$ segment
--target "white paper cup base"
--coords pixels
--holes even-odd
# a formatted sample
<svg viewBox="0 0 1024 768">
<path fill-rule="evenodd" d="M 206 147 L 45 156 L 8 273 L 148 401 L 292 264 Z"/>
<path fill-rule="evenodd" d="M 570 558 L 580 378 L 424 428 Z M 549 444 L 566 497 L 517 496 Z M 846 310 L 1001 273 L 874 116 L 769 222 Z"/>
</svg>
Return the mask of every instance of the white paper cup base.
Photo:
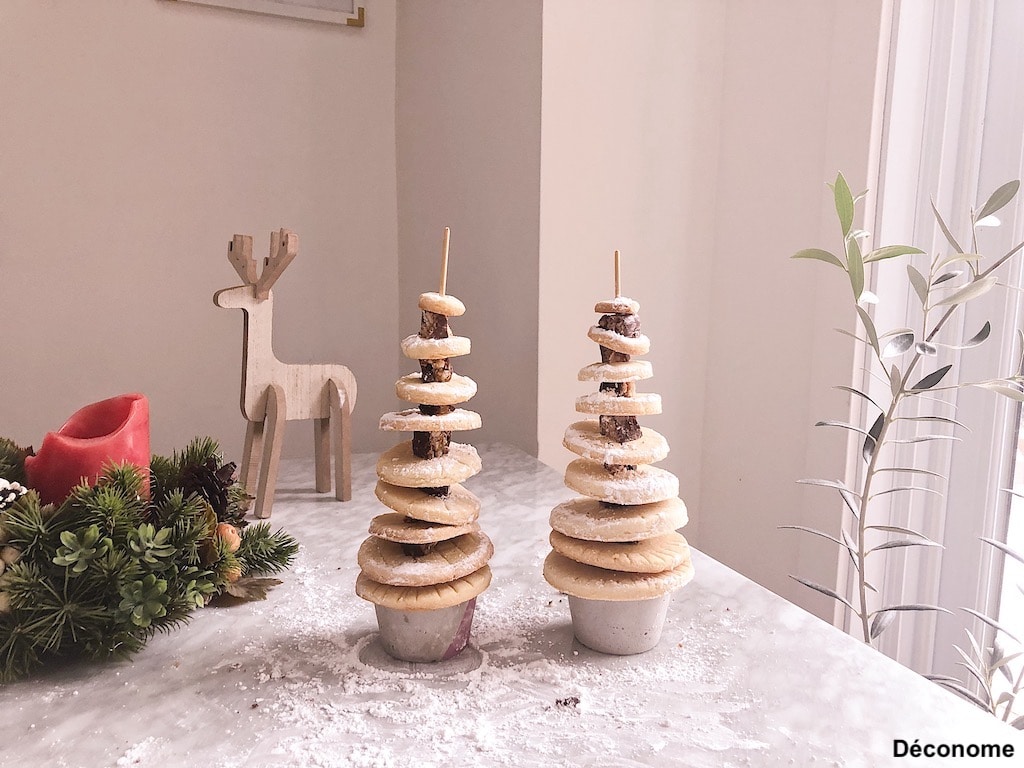
<svg viewBox="0 0 1024 768">
<path fill-rule="evenodd" d="M 606 654 L 627 655 L 642 653 L 655 647 L 659 643 L 672 592 L 656 598 L 632 601 L 611 601 L 587 599 L 569 596 L 569 603 L 574 633 L 579 642 L 592 649 Z"/>
<path fill-rule="evenodd" d="M 397 659 L 408 662 L 427 663 L 451 659 L 466 647 L 470 635 L 476 600 L 474 598 L 466 602 L 447 608 L 425 611 L 405 611 L 375 606 L 380 633 L 381 643 L 388 654 Z"/>
</svg>

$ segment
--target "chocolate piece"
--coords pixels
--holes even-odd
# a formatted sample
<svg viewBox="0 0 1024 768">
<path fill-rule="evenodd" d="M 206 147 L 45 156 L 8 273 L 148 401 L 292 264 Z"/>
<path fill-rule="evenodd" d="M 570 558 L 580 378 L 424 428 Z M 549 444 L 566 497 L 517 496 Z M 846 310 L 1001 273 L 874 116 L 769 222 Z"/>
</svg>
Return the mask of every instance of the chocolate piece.
<svg viewBox="0 0 1024 768">
<path fill-rule="evenodd" d="M 415 558 L 421 557 L 427 554 L 436 546 L 437 542 L 432 542 L 425 544 L 415 544 L 405 543 L 401 544 L 401 547 L 403 554 Z"/>
<path fill-rule="evenodd" d="M 440 339 L 448 338 L 449 334 L 449 330 L 447 318 L 443 315 L 423 309 L 421 317 L 421 326 L 418 334 L 421 338 Z"/>
<path fill-rule="evenodd" d="M 635 382 L 601 382 L 598 389 L 603 392 L 612 391 L 618 396 L 623 397 L 632 397 L 635 393 Z"/>
<path fill-rule="evenodd" d="M 439 382 L 446 382 L 451 380 L 453 372 L 449 358 L 435 360 L 419 360 L 421 371 L 422 380 L 426 383 Z"/>
<path fill-rule="evenodd" d="M 608 348 L 602 345 L 599 345 L 602 363 L 628 362 L 632 359 L 629 354 L 619 352 Z"/>
<path fill-rule="evenodd" d="M 455 410 L 455 405 L 435 405 L 419 404 L 419 411 L 425 415 L 443 415 L 451 413 Z"/>
<path fill-rule="evenodd" d="M 609 437 L 620 443 L 639 439 L 642 435 L 641 429 L 635 416 L 616 416 L 600 415 L 599 420 L 599 428 L 602 435 Z"/>
<path fill-rule="evenodd" d="M 638 315 L 616 314 L 606 314 L 601 317 L 598 323 L 599 327 L 619 334 L 631 338 L 637 338 L 640 334 L 640 321 Z"/>
<path fill-rule="evenodd" d="M 419 489 L 432 496 L 439 497 L 444 497 L 448 495 L 450 487 L 448 486 L 441 486 L 439 487 L 423 487 Z"/>
<path fill-rule="evenodd" d="M 446 455 L 449 449 L 451 432 L 430 432 L 414 431 L 412 441 L 412 451 L 415 456 L 424 459 L 431 459 Z"/>
<path fill-rule="evenodd" d="M 620 475 L 628 471 L 637 469 L 635 465 L 608 464 L 606 462 L 603 466 L 611 475 L 615 476 Z"/>
</svg>

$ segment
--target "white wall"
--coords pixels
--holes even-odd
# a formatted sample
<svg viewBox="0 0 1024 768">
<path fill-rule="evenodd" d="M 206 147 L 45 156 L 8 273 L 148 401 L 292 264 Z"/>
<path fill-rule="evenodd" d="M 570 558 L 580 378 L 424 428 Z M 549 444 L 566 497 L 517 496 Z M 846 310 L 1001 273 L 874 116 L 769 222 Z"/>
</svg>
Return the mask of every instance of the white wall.
<svg viewBox="0 0 1024 768">
<path fill-rule="evenodd" d="M 477 380 L 479 394 L 466 406 L 482 413 L 484 429 L 459 437 L 473 442 L 504 441 L 536 454 L 538 278 L 541 94 L 541 0 L 514 3 L 446 0 L 442 3 L 405 2 L 399 3 L 397 46 L 397 103 L 400 335 L 415 333 L 419 326 L 418 294 L 438 289 L 442 230 L 449 225 L 452 231 L 448 291 L 465 301 L 468 312 L 450 323 L 454 333 L 472 338 L 472 354 L 452 361 L 456 370 Z M 417 369 L 416 361 L 401 360 L 403 374 Z"/>
<path fill-rule="evenodd" d="M 838 236 L 824 183 L 842 169 L 856 186 L 866 179 L 881 2 L 849 3 L 796 0 L 768 4 L 748 0 L 632 3 L 627 12 L 611 2 L 549 2 L 544 9 L 544 56 L 538 429 L 541 459 L 560 469 L 572 457 L 559 446 L 575 395 L 587 389 L 574 381 L 577 368 L 598 358 L 586 335 L 593 301 L 611 293 L 611 251 L 619 247 L 625 256 L 624 292 L 641 301 L 645 332 L 651 337 L 655 377 L 644 387 L 662 393 L 666 413 L 643 421 L 668 436 L 673 452 L 662 465 L 677 473 L 692 516 L 685 533 L 695 545 L 746 575 L 830 619 L 831 603 L 788 579 L 791 572 L 828 584 L 835 583 L 836 549 L 806 535 L 776 529 L 786 523 L 837 529 L 840 509 L 833 496 L 795 484 L 803 476 L 841 476 L 845 466 L 843 437 L 813 431 L 815 420 L 846 415 L 846 399 L 829 388 L 850 381 L 852 347 L 830 329 L 853 324 L 845 287 L 822 265 L 787 260 L 791 253 L 806 246 L 834 247 Z"/>
<path fill-rule="evenodd" d="M 38 445 L 42 435 L 86 402 L 126 391 L 141 390 L 151 398 L 153 449 L 166 452 L 200 433 L 220 438 L 227 454 L 238 458 L 244 426 L 238 405 L 242 315 L 213 307 L 213 291 L 239 282 L 225 257 L 227 243 L 236 231 L 255 235 L 257 256 L 265 255 L 270 230 L 286 225 L 300 234 L 300 255 L 276 285 L 276 348 L 285 361 L 345 361 L 361 383 L 354 419 L 356 451 L 382 445 L 375 422 L 391 402 L 390 382 L 399 373 L 391 350 L 398 336 L 394 106 L 395 2 L 375 0 L 365 28 L 355 29 L 155 0 L 93 0 L 87 3 L 7 0 L 0 5 L 0 231 L 0 272 L 6 361 L 0 379 L 0 434 Z M 310 453 L 310 427 L 286 441 L 286 453 Z"/>
</svg>

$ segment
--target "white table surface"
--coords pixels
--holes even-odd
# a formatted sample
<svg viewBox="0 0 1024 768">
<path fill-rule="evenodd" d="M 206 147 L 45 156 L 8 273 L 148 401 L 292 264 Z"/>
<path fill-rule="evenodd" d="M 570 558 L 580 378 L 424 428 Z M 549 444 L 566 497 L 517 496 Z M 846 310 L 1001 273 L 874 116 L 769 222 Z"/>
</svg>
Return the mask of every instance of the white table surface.
<svg viewBox="0 0 1024 768">
<path fill-rule="evenodd" d="M 479 598 L 471 645 L 456 659 L 437 665 L 408 665 L 391 660 L 378 646 L 373 606 L 354 596 L 355 555 L 371 517 L 385 510 L 372 495 L 374 455 L 354 456 L 354 501 L 343 504 L 313 491 L 311 462 L 283 462 L 272 522 L 292 532 L 303 544 L 297 563 L 265 602 L 200 610 L 188 627 L 156 638 L 131 662 L 60 665 L 19 683 L 0 686 L 0 757 L 10 766 L 488 766 L 835 766 L 1024 764 L 1024 737 L 1011 729 L 699 552 L 694 552 L 695 580 L 673 598 L 662 641 L 653 651 L 633 657 L 603 656 L 573 640 L 567 602 L 542 580 L 550 507 L 572 496 L 558 474 L 520 451 L 502 445 L 481 449 L 485 472 L 465 484 L 483 499 L 482 526 L 495 542 L 492 586 Z M 893 758 L 893 739 L 929 744 L 1014 744 L 1017 757 L 987 761 Z M 577 697 L 577 706 L 555 703 Z"/>
</svg>

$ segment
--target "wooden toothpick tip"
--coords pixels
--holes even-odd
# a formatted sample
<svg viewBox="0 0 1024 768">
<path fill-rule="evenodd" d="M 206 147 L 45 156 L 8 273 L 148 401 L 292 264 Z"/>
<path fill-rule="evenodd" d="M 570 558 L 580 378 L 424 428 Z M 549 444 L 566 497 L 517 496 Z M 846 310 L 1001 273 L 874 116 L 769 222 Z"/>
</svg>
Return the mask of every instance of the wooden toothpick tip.
<svg viewBox="0 0 1024 768">
<path fill-rule="evenodd" d="M 449 255 L 450 233 L 450 228 L 446 226 L 444 230 L 442 252 L 442 259 L 439 292 L 440 295 L 445 295 L 446 291 L 446 287 Z"/>
<path fill-rule="evenodd" d="M 614 250 L 614 284 L 615 298 L 619 298 L 621 295 L 621 275 L 620 254 L 619 250 Z"/>
</svg>

